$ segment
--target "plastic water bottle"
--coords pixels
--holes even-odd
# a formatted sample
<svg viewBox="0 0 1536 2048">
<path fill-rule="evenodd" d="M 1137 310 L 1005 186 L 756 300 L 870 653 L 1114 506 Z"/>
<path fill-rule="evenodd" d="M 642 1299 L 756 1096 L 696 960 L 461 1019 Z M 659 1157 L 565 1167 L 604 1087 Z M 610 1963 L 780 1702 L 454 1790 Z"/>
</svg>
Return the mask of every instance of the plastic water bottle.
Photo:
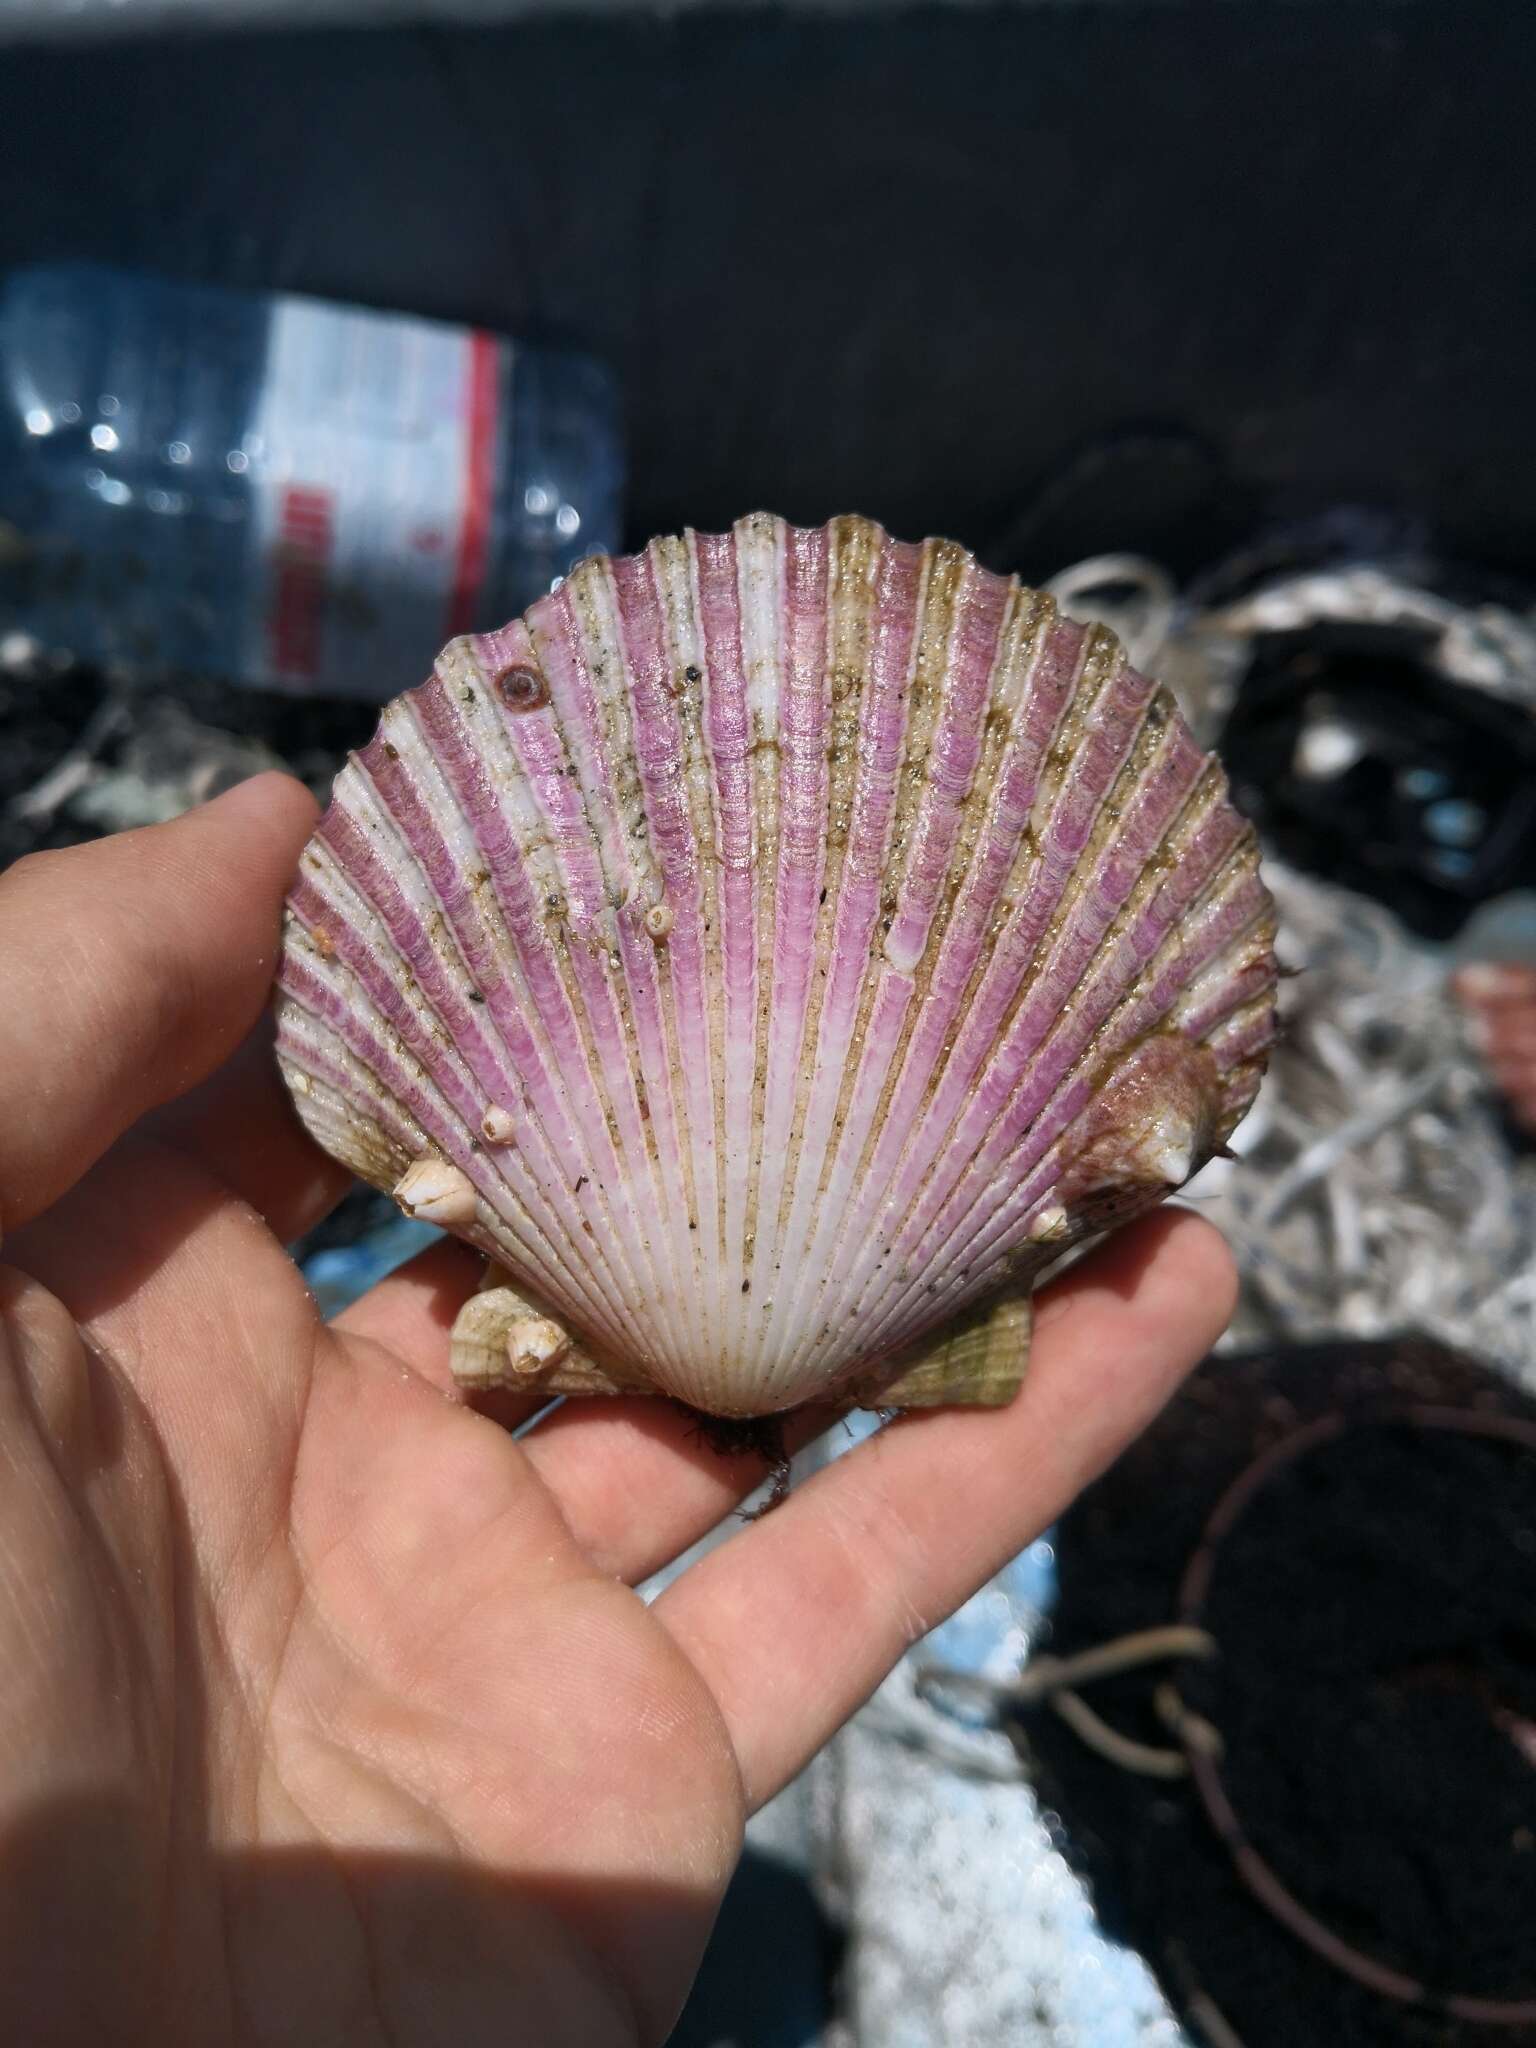
<svg viewBox="0 0 1536 2048">
<path fill-rule="evenodd" d="M 136 675 L 188 670 L 301 692 L 385 698 L 422 679 L 439 647 L 456 633 L 503 624 L 586 555 L 618 543 L 622 476 L 617 396 L 610 376 L 590 358 L 524 346 L 482 331 L 291 296 L 256 296 L 89 265 L 58 264 L 13 272 L 0 295 L 0 364 L 6 417 L 0 424 L 0 629 Z"/>
</svg>

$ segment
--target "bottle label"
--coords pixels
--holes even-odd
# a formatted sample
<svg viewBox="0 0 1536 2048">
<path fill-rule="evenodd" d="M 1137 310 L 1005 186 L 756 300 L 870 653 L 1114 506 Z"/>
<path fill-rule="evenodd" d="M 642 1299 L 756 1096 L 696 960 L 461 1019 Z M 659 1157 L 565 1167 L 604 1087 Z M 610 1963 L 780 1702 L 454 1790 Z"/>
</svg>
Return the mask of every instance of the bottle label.
<svg viewBox="0 0 1536 2048">
<path fill-rule="evenodd" d="M 273 305 L 263 386 L 244 445 L 252 484 L 251 563 L 242 666 L 247 679 L 320 694 L 354 694 L 383 699 L 422 680 L 441 643 L 470 627 L 488 563 L 512 350 L 500 337 L 437 323 L 283 297 Z"/>
</svg>

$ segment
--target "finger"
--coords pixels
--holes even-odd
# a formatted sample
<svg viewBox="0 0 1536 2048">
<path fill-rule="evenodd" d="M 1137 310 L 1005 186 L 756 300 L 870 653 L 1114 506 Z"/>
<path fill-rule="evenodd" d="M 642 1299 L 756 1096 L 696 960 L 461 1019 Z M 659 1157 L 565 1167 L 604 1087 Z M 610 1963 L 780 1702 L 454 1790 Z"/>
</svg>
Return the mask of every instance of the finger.
<svg viewBox="0 0 1536 2048">
<path fill-rule="evenodd" d="M 291 1242 L 324 1218 L 346 1192 L 353 1179 L 348 1170 L 322 1152 L 301 1124 L 275 1062 L 272 1019 L 265 1014 L 232 1059 L 187 1095 L 154 1114 L 145 1127 L 151 1135 L 199 1163 L 260 1214 L 280 1241 Z"/>
<path fill-rule="evenodd" d="M 778 1449 L 787 1459 L 835 1422 L 833 1411 L 808 1408 L 785 1419 L 781 1447 L 730 1448 L 696 1415 L 663 1398 L 572 1400 L 525 1440 L 524 1452 L 560 1505 L 564 1520 L 596 1568 L 634 1585 L 674 1559 L 730 1513 L 774 1471 Z"/>
<path fill-rule="evenodd" d="M 1498 1064 L 1492 1070 L 1492 1079 L 1500 1095 L 1505 1098 L 1511 1113 L 1522 1126 L 1528 1126 L 1536 1109 L 1536 1063 L 1511 1062 Z"/>
<path fill-rule="evenodd" d="M 485 1262 L 480 1254 L 451 1238 L 429 1246 L 371 1288 L 335 1318 L 332 1327 L 339 1335 L 383 1345 L 422 1377 L 448 1392 L 454 1385 L 449 1356 L 450 1330 L 459 1311 L 478 1285 Z M 525 1403 L 527 1413 L 533 1413 L 542 1402 Z"/>
<path fill-rule="evenodd" d="M 526 1456 L 557 1500 L 568 1527 L 593 1565 L 607 1574 L 634 1584 L 677 1556 L 749 1495 L 773 1468 L 761 1449 L 723 1449 L 698 1416 L 662 1397 L 571 1399 L 523 1443 Z M 429 1248 L 370 1290 L 333 1321 L 338 1334 L 380 1343 L 445 1391 L 454 1385 L 449 1356 L 452 1322 L 479 1281 L 481 1260 L 467 1248 L 450 1241 Z M 497 1390 L 474 1397 L 473 1406 L 507 1428 L 517 1428 L 547 1404 L 547 1397 L 523 1398 Z M 790 1456 L 829 1424 L 828 1411 L 814 1410 L 789 1419 L 784 1431 L 783 1452 Z"/>
<path fill-rule="evenodd" d="M 199 1083 L 234 1051 L 261 1011 L 276 965 L 281 901 L 316 813 L 312 797 L 293 779 L 274 774 L 257 777 L 180 819 L 67 851 L 30 856 L 0 877 L 0 959 L 5 960 L 6 999 L 0 1013 L 0 1227 L 12 1230 L 54 1202 L 139 1116 Z"/>
<path fill-rule="evenodd" d="M 752 1804 L 760 1804 L 788 1781 L 919 1637 L 965 1600 L 1055 1517 L 1149 1420 L 1219 1334 L 1232 1310 L 1236 1282 L 1229 1253 L 1211 1226 L 1188 1214 L 1164 1215 L 1129 1230 L 1041 1298 L 1028 1371 L 1016 1401 L 1001 1411 L 945 1410 L 898 1421 L 809 1480 L 785 1505 L 705 1556 L 660 1597 L 654 1607 L 715 1694 L 732 1734 Z"/>
<path fill-rule="evenodd" d="M 1524 1009 L 1536 1004 L 1536 969 L 1511 964 L 1479 963 L 1460 970 L 1453 978 L 1454 991 L 1468 1008 L 1489 1014 L 1516 1009 Z"/>
<path fill-rule="evenodd" d="M 1484 1057 L 1492 1061 L 1536 1061 L 1536 1015 L 1517 1015 L 1474 1020 L 1474 1036 Z"/>
<path fill-rule="evenodd" d="M 1490 1051 L 1486 1057 L 1486 1063 L 1490 1070 L 1502 1077 L 1517 1077 L 1536 1069 L 1536 1047 L 1529 1049 L 1517 1043 L 1512 1045 L 1506 1044 Z"/>
</svg>

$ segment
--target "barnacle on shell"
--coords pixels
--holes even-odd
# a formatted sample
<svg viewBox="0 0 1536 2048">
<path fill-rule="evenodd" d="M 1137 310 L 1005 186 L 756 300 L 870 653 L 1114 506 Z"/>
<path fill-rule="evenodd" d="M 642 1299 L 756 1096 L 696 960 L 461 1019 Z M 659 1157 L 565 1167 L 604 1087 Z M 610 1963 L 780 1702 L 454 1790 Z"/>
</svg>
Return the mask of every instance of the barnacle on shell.
<svg viewBox="0 0 1536 2048">
<path fill-rule="evenodd" d="M 278 1001 L 278 1053 L 301 1116 L 325 1150 L 487 1253 L 497 1269 L 455 1327 L 454 1366 L 465 1382 L 577 1393 L 658 1391 L 720 1416 L 756 1416 L 824 1400 L 898 1406 L 1007 1400 L 1025 1368 L 1032 1283 L 1069 1246 L 1160 1201 L 1223 1144 L 1255 1095 L 1274 1027 L 1273 919 L 1253 837 L 1165 692 L 1128 665 L 1110 633 L 1061 619 L 1049 598 L 986 571 L 954 543 L 901 544 L 858 516 L 807 531 L 759 514 L 724 534 L 661 538 L 630 559 L 592 558 L 508 628 L 452 642 L 427 682 L 386 707 L 376 738 L 344 768 L 290 898 Z"/>
</svg>

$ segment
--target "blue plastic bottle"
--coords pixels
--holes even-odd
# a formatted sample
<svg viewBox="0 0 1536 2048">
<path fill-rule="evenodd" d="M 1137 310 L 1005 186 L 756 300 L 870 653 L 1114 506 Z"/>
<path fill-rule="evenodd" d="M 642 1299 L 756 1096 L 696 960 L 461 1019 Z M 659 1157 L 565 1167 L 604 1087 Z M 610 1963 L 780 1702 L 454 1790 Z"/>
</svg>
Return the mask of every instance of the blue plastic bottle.
<svg viewBox="0 0 1536 2048">
<path fill-rule="evenodd" d="M 7 629 L 139 675 L 186 669 L 297 691 L 384 699 L 422 679 L 442 642 L 461 631 L 503 624 L 584 556 L 619 543 L 622 469 L 617 397 L 610 376 L 591 359 L 516 344 L 486 332 L 300 298 L 185 285 L 104 267 L 61 263 L 14 272 L 0 294 L 0 352 L 6 417 L 0 423 L 0 591 Z"/>
</svg>

